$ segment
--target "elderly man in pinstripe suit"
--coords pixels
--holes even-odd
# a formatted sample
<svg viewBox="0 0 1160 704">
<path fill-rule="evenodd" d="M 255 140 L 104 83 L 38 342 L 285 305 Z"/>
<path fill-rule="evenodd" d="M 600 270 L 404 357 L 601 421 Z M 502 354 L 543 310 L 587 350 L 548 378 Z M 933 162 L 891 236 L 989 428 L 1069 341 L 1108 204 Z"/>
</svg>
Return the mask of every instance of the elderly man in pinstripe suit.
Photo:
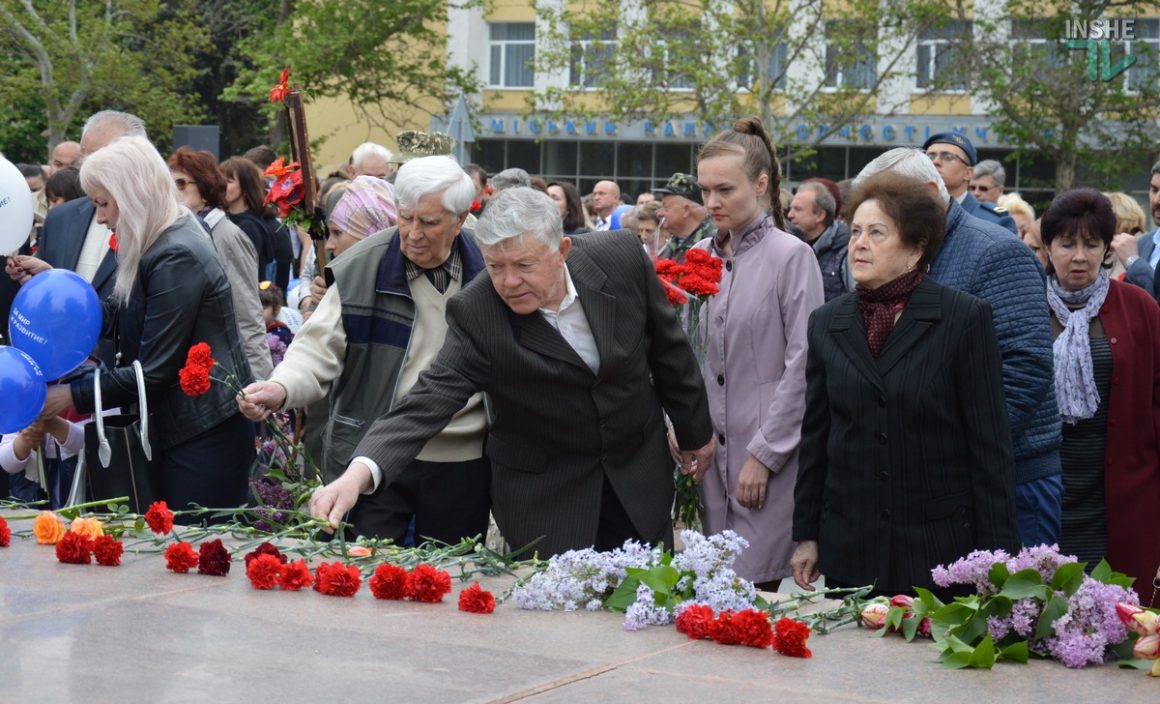
<svg viewBox="0 0 1160 704">
<path fill-rule="evenodd" d="M 474 392 L 488 393 L 494 415 L 484 449 L 492 464 L 492 496 L 495 519 L 511 545 L 519 547 L 539 539 L 536 548 L 543 555 L 592 546 L 608 550 L 628 539 L 672 545 L 670 514 L 673 486 L 664 417 L 668 415 L 679 446 L 681 470 L 699 477 L 709 467 L 714 447 L 705 392 L 697 362 L 652 267 L 631 232 L 598 233 L 575 241 L 563 236 L 558 211 L 548 196 L 528 188 L 511 188 L 492 200 L 475 230 L 490 280 L 479 277 L 447 303 L 448 332 L 442 351 L 405 398 L 368 430 L 344 475 L 317 492 L 311 502 L 311 514 L 336 526 L 361 495 L 372 493 L 394 480 L 429 438 L 439 432 Z"/>
</svg>

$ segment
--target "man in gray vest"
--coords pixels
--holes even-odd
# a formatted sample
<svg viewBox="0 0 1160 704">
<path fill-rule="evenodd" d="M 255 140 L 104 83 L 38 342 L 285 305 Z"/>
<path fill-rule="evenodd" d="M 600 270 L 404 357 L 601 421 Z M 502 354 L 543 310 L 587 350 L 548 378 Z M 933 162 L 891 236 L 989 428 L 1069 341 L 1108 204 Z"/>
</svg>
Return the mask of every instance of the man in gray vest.
<svg viewBox="0 0 1160 704">
<path fill-rule="evenodd" d="M 372 235 L 352 246 L 327 267 L 334 280 L 269 381 L 248 385 L 238 405 L 246 416 L 257 421 L 282 408 L 298 408 L 330 395 L 330 411 L 324 435 L 323 471 L 329 479 L 338 476 L 355 458 L 354 451 L 371 425 L 403 398 L 442 348 L 447 329 L 445 318 L 446 302 L 484 269 L 480 250 L 462 228 L 476 191 L 470 177 L 448 156 L 430 156 L 409 160 L 400 168 L 395 181 L 399 226 Z M 481 396 L 476 393 L 439 433 L 430 438 L 402 478 L 360 502 L 349 518 L 359 534 L 402 542 L 413 516 L 416 536 L 451 542 L 485 533 L 488 527 L 490 468 L 483 456 L 485 417 Z"/>
</svg>

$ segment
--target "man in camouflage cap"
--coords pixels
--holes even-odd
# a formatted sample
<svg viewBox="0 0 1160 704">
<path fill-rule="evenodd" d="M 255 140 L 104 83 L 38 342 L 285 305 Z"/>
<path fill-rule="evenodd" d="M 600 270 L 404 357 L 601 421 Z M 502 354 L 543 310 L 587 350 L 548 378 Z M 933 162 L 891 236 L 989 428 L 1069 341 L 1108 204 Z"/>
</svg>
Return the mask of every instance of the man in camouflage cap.
<svg viewBox="0 0 1160 704">
<path fill-rule="evenodd" d="M 397 138 L 398 154 L 392 159 L 392 163 L 403 164 L 414 158 L 437 155 L 450 155 L 452 148 L 452 138 L 447 134 L 438 132 L 428 133 L 416 131 L 403 131 L 398 134 Z"/>
<path fill-rule="evenodd" d="M 683 262 L 686 251 L 703 238 L 713 236 L 716 232 L 716 227 L 703 204 L 700 184 L 692 175 L 678 172 L 672 175 L 664 186 L 653 190 L 661 200 L 662 207 L 659 214 L 664 222 L 664 228 L 671 234 L 670 238 L 658 252 L 657 257 Z"/>
</svg>

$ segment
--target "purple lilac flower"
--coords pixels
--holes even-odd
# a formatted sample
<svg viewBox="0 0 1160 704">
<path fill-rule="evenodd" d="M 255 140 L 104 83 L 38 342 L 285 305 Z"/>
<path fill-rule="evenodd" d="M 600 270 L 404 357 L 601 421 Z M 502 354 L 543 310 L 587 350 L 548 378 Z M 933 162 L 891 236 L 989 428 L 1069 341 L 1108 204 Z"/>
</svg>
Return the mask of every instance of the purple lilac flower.
<svg viewBox="0 0 1160 704">
<path fill-rule="evenodd" d="M 1090 663 L 1103 663 L 1107 646 L 1123 642 L 1127 637 L 1128 632 L 1117 616 L 1115 607 L 1118 602 L 1139 603 L 1134 591 L 1115 585 L 1105 584 L 1085 575 L 1080 587 L 1069 599 L 1068 612 L 1053 623 L 1054 635 L 1044 640 L 1048 651 L 1067 667 L 1078 668 Z"/>
<path fill-rule="evenodd" d="M 1050 583 L 1054 576 L 1057 569 L 1064 564 L 1077 562 L 1077 557 L 1061 554 L 1057 544 L 1050 545 L 1042 544 L 1038 546 L 1023 548 L 1016 557 L 1007 562 L 1008 571 L 1012 574 L 1027 569 L 1034 569 L 1039 572 L 1045 583 Z"/>
<path fill-rule="evenodd" d="M 603 599 L 614 590 L 626 576 L 626 568 L 644 568 L 660 561 L 660 550 L 630 540 L 616 550 L 605 552 L 589 549 L 568 551 L 550 558 L 547 569 L 534 575 L 525 583 L 516 587 L 512 596 L 519 608 L 538 610 L 575 609 L 582 603 L 589 610 L 601 609 Z"/>
<path fill-rule="evenodd" d="M 287 350 L 287 345 L 276 335 L 268 332 L 266 339 L 271 354 L 273 366 L 278 366 L 282 361 Z"/>
<path fill-rule="evenodd" d="M 656 605 L 654 592 L 647 585 L 639 584 L 636 593 L 636 601 L 628 607 L 625 613 L 624 629 L 632 631 L 641 630 L 650 625 L 667 625 L 674 619 L 673 614 L 665 607 Z"/>
<path fill-rule="evenodd" d="M 941 587 L 947 587 L 957 584 L 973 584 L 980 594 L 987 594 L 999 591 L 989 582 L 988 575 L 990 570 L 994 563 L 1007 561 L 1010 557 L 1005 551 L 1001 550 L 992 551 L 976 550 L 948 566 L 939 565 L 932 570 L 932 577 L 935 584 Z"/>
<path fill-rule="evenodd" d="M 293 494 L 288 490 L 277 484 L 262 480 L 251 481 L 251 488 L 258 501 L 259 505 L 254 512 L 261 518 L 253 525 L 258 531 L 273 532 L 276 525 L 281 525 L 285 523 L 288 517 L 288 511 L 294 508 L 294 501 Z"/>
<path fill-rule="evenodd" d="M 1014 602 L 1010 613 L 1006 616 L 1001 617 L 995 616 L 987 617 L 988 629 L 995 643 L 1013 632 L 1019 636 L 1028 637 L 1032 634 L 1040 613 L 1040 601 L 1034 598 L 1026 598 Z"/>
</svg>

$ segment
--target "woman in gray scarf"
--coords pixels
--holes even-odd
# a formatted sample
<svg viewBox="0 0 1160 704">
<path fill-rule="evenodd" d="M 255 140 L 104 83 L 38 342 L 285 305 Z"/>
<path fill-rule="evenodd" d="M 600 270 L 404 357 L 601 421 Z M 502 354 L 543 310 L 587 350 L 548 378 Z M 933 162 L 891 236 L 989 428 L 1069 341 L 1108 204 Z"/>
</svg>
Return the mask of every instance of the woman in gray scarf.
<svg viewBox="0 0 1160 704">
<path fill-rule="evenodd" d="M 1110 244 L 1115 233 L 1115 215 L 1109 199 L 1094 189 L 1078 189 L 1059 195 L 1042 218 L 1041 237 L 1048 254 L 1047 296 L 1055 335 L 1054 352 L 1056 392 L 1063 423 L 1062 455 L 1064 492 L 1060 548 L 1093 566 L 1106 555 L 1113 568 L 1134 576 L 1144 602 L 1148 597 L 1147 585 L 1160 573 L 1160 543 L 1145 526 L 1154 525 L 1160 498 L 1160 308 L 1145 291 L 1109 278 Z"/>
</svg>

